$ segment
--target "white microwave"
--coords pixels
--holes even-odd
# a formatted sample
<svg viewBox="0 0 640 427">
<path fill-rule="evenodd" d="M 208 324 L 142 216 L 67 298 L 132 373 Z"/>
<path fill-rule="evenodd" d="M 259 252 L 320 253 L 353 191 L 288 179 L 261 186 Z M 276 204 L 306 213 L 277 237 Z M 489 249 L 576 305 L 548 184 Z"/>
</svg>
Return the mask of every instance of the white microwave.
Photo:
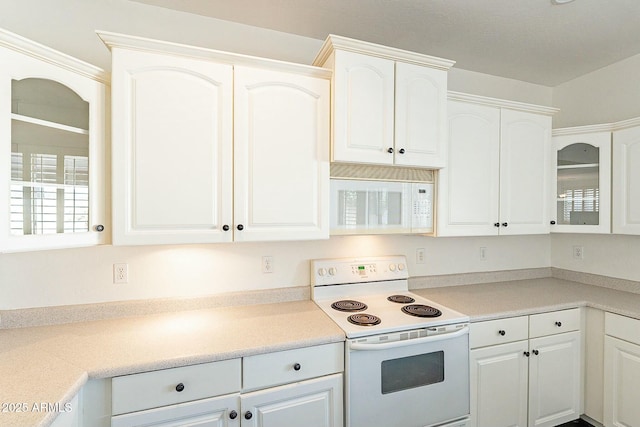
<svg viewBox="0 0 640 427">
<path fill-rule="evenodd" d="M 363 234 L 408 233 L 433 233 L 433 183 L 354 180 L 344 179 L 331 179 L 330 190 L 330 226 L 332 235 Z"/>
</svg>

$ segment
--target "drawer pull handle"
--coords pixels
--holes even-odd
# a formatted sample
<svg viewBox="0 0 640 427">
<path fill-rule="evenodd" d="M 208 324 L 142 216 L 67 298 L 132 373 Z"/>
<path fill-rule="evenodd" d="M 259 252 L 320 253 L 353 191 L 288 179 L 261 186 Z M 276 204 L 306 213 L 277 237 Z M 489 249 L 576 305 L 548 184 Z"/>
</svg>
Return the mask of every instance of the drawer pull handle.
<svg viewBox="0 0 640 427">
<path fill-rule="evenodd" d="M 558 321 L 556 323 L 555 321 L 555 325 L 558 327 L 561 327 L 562 325 L 562 323 Z"/>
<path fill-rule="evenodd" d="M 538 350 L 534 350 L 532 351 L 534 355 L 538 355 L 539 353 L 539 351 Z"/>
<path fill-rule="evenodd" d="M 236 419 L 238 415 L 238 413 L 234 410 L 232 410 L 229 414 L 230 419 Z"/>
<path fill-rule="evenodd" d="M 184 384 L 182 383 L 178 383 L 180 384 L 176 385 L 175 390 L 178 392 L 182 392 L 185 388 Z"/>
<path fill-rule="evenodd" d="M 252 418 L 253 415 L 252 414 L 250 411 L 247 411 L 246 413 L 245 411 L 244 418 L 248 420 Z"/>
<path fill-rule="evenodd" d="M 293 367 L 295 371 L 299 371 L 301 369 L 301 365 L 299 363 L 295 363 L 293 366 Z"/>
<path fill-rule="evenodd" d="M 506 331 L 504 330 L 499 330 L 498 333 L 499 335 L 504 336 L 506 335 Z"/>
<path fill-rule="evenodd" d="M 524 356 L 529 357 L 530 355 L 531 354 L 527 351 L 524 351 Z"/>
</svg>

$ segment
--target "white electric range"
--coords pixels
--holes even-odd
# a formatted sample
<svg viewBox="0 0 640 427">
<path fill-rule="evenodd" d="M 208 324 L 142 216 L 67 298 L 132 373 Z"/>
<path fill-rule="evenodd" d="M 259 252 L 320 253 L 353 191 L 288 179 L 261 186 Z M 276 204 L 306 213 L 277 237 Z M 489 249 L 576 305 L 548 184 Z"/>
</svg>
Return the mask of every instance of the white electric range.
<svg viewBox="0 0 640 427">
<path fill-rule="evenodd" d="M 407 263 L 404 256 L 384 256 L 380 257 L 312 260 L 312 299 L 329 317 L 343 329 L 347 338 L 345 348 L 345 415 L 346 427 L 462 427 L 467 426 L 469 415 L 469 371 L 468 316 L 408 291 Z"/>
</svg>

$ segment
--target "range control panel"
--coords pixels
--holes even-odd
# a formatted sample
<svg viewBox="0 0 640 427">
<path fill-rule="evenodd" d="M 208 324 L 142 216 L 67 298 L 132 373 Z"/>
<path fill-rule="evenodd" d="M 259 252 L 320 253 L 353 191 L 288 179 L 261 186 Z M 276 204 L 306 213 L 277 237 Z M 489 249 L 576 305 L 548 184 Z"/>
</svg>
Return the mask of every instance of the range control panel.
<svg viewBox="0 0 640 427">
<path fill-rule="evenodd" d="M 317 286 L 343 284 L 382 281 L 400 279 L 406 279 L 409 277 L 407 269 L 406 260 L 404 256 L 386 256 L 382 257 L 352 258 L 325 259 L 315 260 L 311 261 L 311 280 L 312 286 Z"/>
</svg>

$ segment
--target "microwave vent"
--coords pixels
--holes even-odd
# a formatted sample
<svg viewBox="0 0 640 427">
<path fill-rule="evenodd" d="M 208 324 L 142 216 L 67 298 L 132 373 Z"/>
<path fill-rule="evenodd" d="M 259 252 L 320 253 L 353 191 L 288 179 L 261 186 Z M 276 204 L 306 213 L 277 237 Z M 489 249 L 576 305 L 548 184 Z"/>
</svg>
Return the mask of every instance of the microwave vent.
<svg viewBox="0 0 640 427">
<path fill-rule="evenodd" d="M 421 182 L 434 183 L 435 170 L 417 168 L 393 166 L 368 165 L 345 163 L 331 163 L 330 170 L 330 178 L 339 179 L 367 180 L 386 181 L 415 182 Z"/>
</svg>

